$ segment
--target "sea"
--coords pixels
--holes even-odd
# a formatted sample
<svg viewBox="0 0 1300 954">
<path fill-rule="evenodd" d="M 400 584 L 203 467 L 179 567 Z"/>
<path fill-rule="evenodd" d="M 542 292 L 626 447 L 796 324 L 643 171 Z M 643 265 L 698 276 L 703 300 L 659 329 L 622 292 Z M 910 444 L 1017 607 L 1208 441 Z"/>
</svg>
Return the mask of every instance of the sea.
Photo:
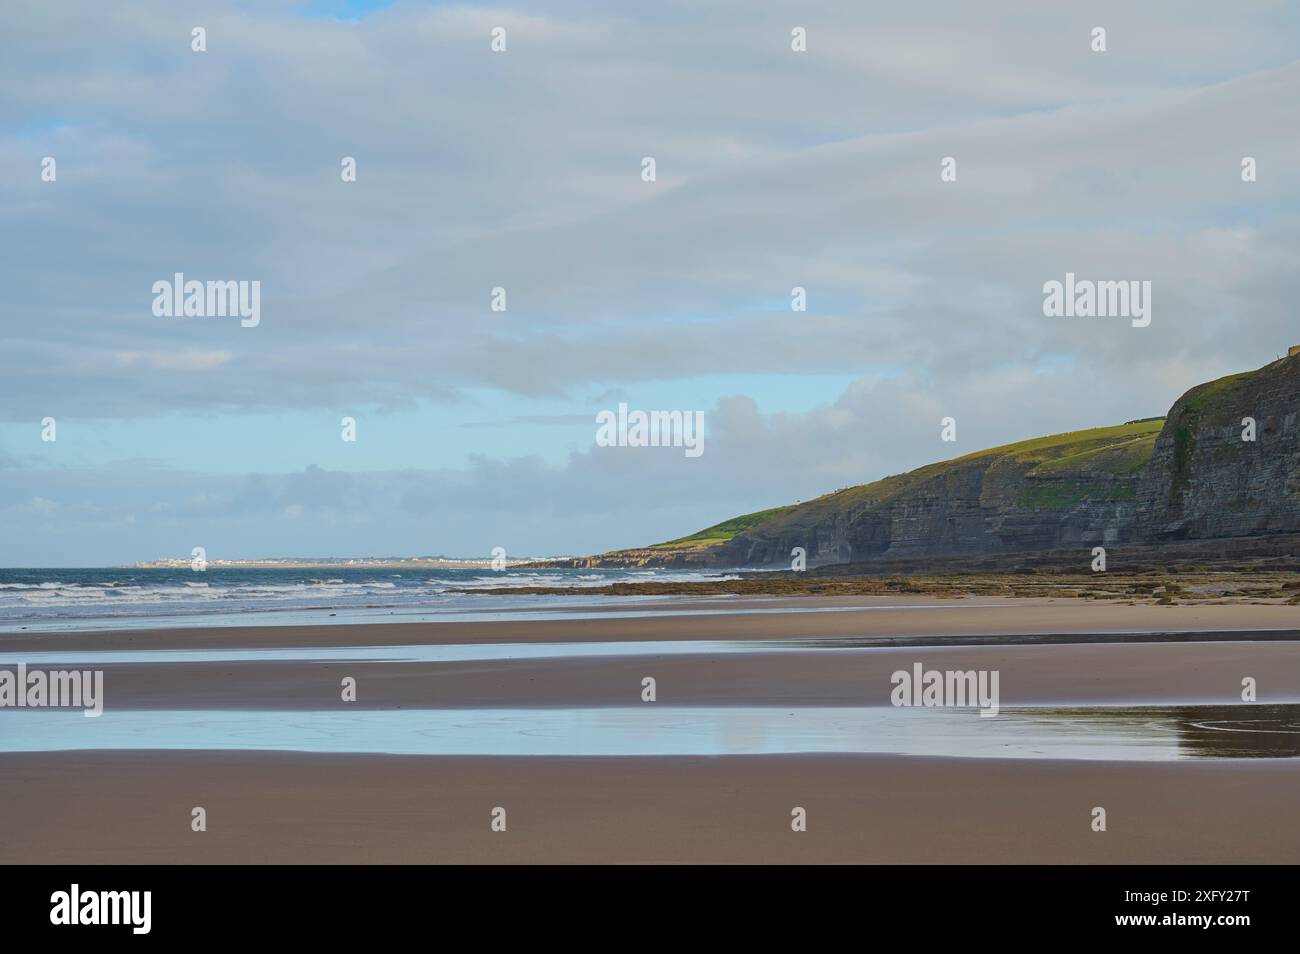
<svg viewBox="0 0 1300 954">
<path fill-rule="evenodd" d="M 542 615 L 618 601 L 629 604 L 662 597 L 612 597 L 599 594 L 598 588 L 616 583 L 705 581 L 736 578 L 733 573 L 662 569 L 532 569 L 356 567 L 209 567 L 205 571 L 177 568 L 0 569 L 0 631 L 136 628 L 164 625 L 263 625 L 329 622 L 489 619 L 531 611 Z M 530 586 L 566 586 L 590 592 L 573 596 L 497 595 L 454 592 Z"/>
</svg>

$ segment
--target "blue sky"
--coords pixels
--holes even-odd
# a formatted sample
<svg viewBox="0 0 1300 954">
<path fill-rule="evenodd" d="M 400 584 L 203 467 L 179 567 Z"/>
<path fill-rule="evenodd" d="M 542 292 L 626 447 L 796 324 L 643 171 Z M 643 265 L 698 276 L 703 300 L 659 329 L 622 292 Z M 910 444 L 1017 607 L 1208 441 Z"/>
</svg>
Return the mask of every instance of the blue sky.
<svg viewBox="0 0 1300 954">
<path fill-rule="evenodd" d="M 288 473 L 310 466 L 367 471 L 465 466 L 474 455 L 507 456 L 527 452 L 558 466 L 571 451 L 591 446 L 596 411 L 625 401 L 638 408 L 708 408 L 727 395 L 756 395 L 763 412 L 807 413 L 835 399 L 853 379 L 852 375 L 806 375 L 704 376 L 685 382 L 644 382 L 631 393 L 598 388 L 599 394 L 521 401 L 493 390 L 467 390 L 455 405 L 429 404 L 405 410 L 362 411 L 340 405 L 332 415 L 321 410 L 251 414 L 220 413 L 209 415 L 174 413 L 156 417 L 121 419 L 65 418 L 59 422 L 59 441 L 31 443 L 31 422 L 0 422 L 0 447 L 27 447 L 34 460 L 62 466 L 103 467 L 131 460 L 149 460 L 165 466 L 224 474 L 245 474 L 251 459 L 263 470 Z M 345 443 L 338 439 L 345 415 L 358 420 L 359 442 Z M 411 442 L 412 433 L 427 439 Z"/>
<path fill-rule="evenodd" d="M 215 557 L 392 553 L 583 553 L 676 537 L 720 520 L 1018 438 L 1157 415 L 1198 382 L 1265 363 L 1294 343 L 1300 238 L 1296 227 L 1300 18 L 1288 3 L 1097 2 L 1084 14 L 1065 6 L 937 0 L 921 9 L 847 2 L 602 5 L 566 0 L 510 6 L 414 2 L 103 3 L 56 0 L 0 13 L 0 526 L 0 565 L 97 565 L 180 555 L 201 544 Z M 1045 319 L 1041 285 L 1064 275 L 1153 282 L 1153 325 Z M 261 281 L 262 323 L 155 317 L 150 286 L 180 270 L 191 278 Z M 704 412 L 706 450 L 596 447 L 594 415 L 617 406 Z M 940 442 L 940 419 L 958 418 L 957 445 Z M 341 417 L 357 418 L 358 441 L 340 440 Z M 1241 181 L 1241 157 L 1257 158 L 1258 181 Z M 792 287 L 807 288 L 807 312 L 790 311 Z M 1090 30 L 1107 28 L 1108 51 L 1091 52 Z M 509 291 L 504 314 L 487 307 L 495 286 Z M 792 27 L 807 29 L 807 52 L 790 49 Z M 944 156 L 958 159 L 956 182 L 938 176 Z M 57 419 L 58 441 L 41 441 L 43 418 Z M 657 181 L 642 181 L 642 157 L 656 158 Z M 357 181 L 341 180 L 343 156 L 357 160 Z M 208 31 L 206 52 L 189 46 L 196 25 Z M 41 180 L 43 158 L 56 158 L 57 180 Z M 495 27 L 507 33 L 506 53 L 490 49 Z"/>
<path fill-rule="evenodd" d="M 303 15 L 311 17 L 328 17 L 346 21 L 363 19 L 368 16 L 393 6 L 394 0 L 307 0 L 297 4 Z"/>
</svg>

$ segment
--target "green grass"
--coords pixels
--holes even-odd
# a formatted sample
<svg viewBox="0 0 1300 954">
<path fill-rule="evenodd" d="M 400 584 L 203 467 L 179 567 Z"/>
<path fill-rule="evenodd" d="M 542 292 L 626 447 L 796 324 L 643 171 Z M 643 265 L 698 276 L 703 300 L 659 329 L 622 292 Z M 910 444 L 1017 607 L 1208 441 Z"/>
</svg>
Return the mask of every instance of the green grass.
<svg viewBox="0 0 1300 954">
<path fill-rule="evenodd" d="M 1049 476 L 1060 473 L 1077 471 L 1111 474 L 1117 476 L 1130 476 L 1140 471 L 1151 458 L 1156 439 L 1163 424 L 1162 420 L 1154 426 L 1133 436 L 1102 443 L 1090 442 L 1074 452 L 1050 459 L 1039 464 L 1030 471 L 1030 476 Z"/>
<path fill-rule="evenodd" d="M 1226 376 L 1203 385 L 1198 389 L 1194 389 L 1196 393 L 1188 399 L 1183 408 L 1181 413 L 1199 416 L 1208 407 L 1212 400 L 1219 397 L 1227 390 L 1243 380 L 1252 376 L 1257 372 L 1251 371 Z"/>
<path fill-rule="evenodd" d="M 796 505 L 788 505 L 740 516 L 704 529 L 688 536 L 653 545 L 649 549 L 714 546 L 727 542 L 740 533 L 754 528 L 772 519 L 795 509 Z"/>
<path fill-rule="evenodd" d="M 1136 451 L 1147 441 L 1153 443 L 1164 422 L 1164 418 L 1155 418 L 1122 425 L 1063 433 L 1000 446 L 968 455 L 950 462 L 957 463 L 979 459 L 990 456 L 1006 456 L 1025 463 L 1052 464 L 1063 466 L 1068 462 L 1121 445 L 1131 445 Z"/>
</svg>

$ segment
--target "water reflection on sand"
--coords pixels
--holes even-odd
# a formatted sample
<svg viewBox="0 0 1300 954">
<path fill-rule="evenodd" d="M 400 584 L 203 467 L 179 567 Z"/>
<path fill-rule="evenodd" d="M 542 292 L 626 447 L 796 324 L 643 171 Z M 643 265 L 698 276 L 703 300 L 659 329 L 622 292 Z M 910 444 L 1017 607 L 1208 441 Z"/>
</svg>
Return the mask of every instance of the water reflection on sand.
<svg viewBox="0 0 1300 954">
<path fill-rule="evenodd" d="M 676 707 L 647 704 L 637 707 L 431 709 L 267 711 L 231 710 L 186 711 L 108 710 L 98 719 L 85 719 L 79 711 L 0 709 L 0 752 L 145 749 L 254 750 L 442 755 L 604 756 L 734 755 L 800 753 L 881 753 L 936 757 L 1164 761 L 1201 758 L 1300 758 L 1300 705 L 1004 707 L 996 718 L 981 718 L 976 709 L 864 707 Z"/>
</svg>

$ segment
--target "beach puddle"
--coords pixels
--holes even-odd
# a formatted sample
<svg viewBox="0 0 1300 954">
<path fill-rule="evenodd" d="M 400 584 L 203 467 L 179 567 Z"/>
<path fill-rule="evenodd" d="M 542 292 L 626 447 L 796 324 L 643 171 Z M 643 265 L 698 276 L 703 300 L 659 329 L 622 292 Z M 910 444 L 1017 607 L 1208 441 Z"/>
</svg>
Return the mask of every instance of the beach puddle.
<svg viewBox="0 0 1300 954">
<path fill-rule="evenodd" d="M 21 664 L 76 665 L 250 662 L 415 662 L 426 663 L 595 658 L 633 656 L 656 657 L 694 655 L 769 654 L 864 650 L 880 646 L 865 641 L 846 638 L 840 640 L 820 639 L 742 640 L 655 640 L 404 645 L 389 646 L 289 647 L 270 646 L 246 649 L 175 649 L 0 652 L 0 666 Z"/>
<path fill-rule="evenodd" d="M 1203 758 L 1300 758 L 1300 705 L 1242 705 L 1229 706 L 1061 707 L 1004 707 L 998 717 L 982 718 L 976 709 L 821 707 L 620 707 L 438 710 L 186 711 L 109 710 L 97 719 L 87 719 L 77 710 L 0 710 L 0 752 L 171 749 L 482 756 L 698 756 L 821 753 L 987 758 L 1164 761 Z"/>
<path fill-rule="evenodd" d="M 30 666 L 250 662 L 334 662 L 431 663 L 565 659 L 616 657 L 854 652 L 921 652 L 951 648 L 979 648 L 1022 644 L 1047 648 L 1047 640 L 1057 644 L 1135 642 L 1193 642 L 1293 640 L 1295 631 L 1242 631 L 1209 633 L 1060 634 L 1055 636 L 898 636 L 894 635 L 757 639 L 693 640 L 552 641 L 529 643 L 466 643 L 344 646 L 262 646 L 254 648 L 89 649 L 63 650 L 55 648 L 0 652 L 0 667 L 25 663 Z"/>
<path fill-rule="evenodd" d="M 476 595 L 449 607 L 422 605 L 325 606 L 290 608 L 265 606 L 219 611 L 204 603 L 203 607 L 167 613 L 154 606 L 120 614 L 106 614 L 82 607 L 85 612 L 70 616 L 57 613 L 30 614 L 20 609 L 6 611 L 0 596 L 0 633 L 38 632 L 54 634 L 93 631 L 119 631 L 185 628 L 222 629 L 226 628 L 397 623 L 466 623 L 593 619 L 606 620 L 701 616 L 741 616 L 797 613 L 814 614 L 879 611 L 936 611 L 998 609 L 1011 604 L 962 602 L 951 604 L 808 606 L 703 605 L 714 600 L 720 604 L 730 598 L 723 596 L 616 596 L 578 597 L 548 596 L 544 605 L 534 597 L 490 596 Z M 779 598 L 751 597 L 746 603 L 781 602 Z M 674 608 L 672 602 L 691 604 Z"/>
</svg>

